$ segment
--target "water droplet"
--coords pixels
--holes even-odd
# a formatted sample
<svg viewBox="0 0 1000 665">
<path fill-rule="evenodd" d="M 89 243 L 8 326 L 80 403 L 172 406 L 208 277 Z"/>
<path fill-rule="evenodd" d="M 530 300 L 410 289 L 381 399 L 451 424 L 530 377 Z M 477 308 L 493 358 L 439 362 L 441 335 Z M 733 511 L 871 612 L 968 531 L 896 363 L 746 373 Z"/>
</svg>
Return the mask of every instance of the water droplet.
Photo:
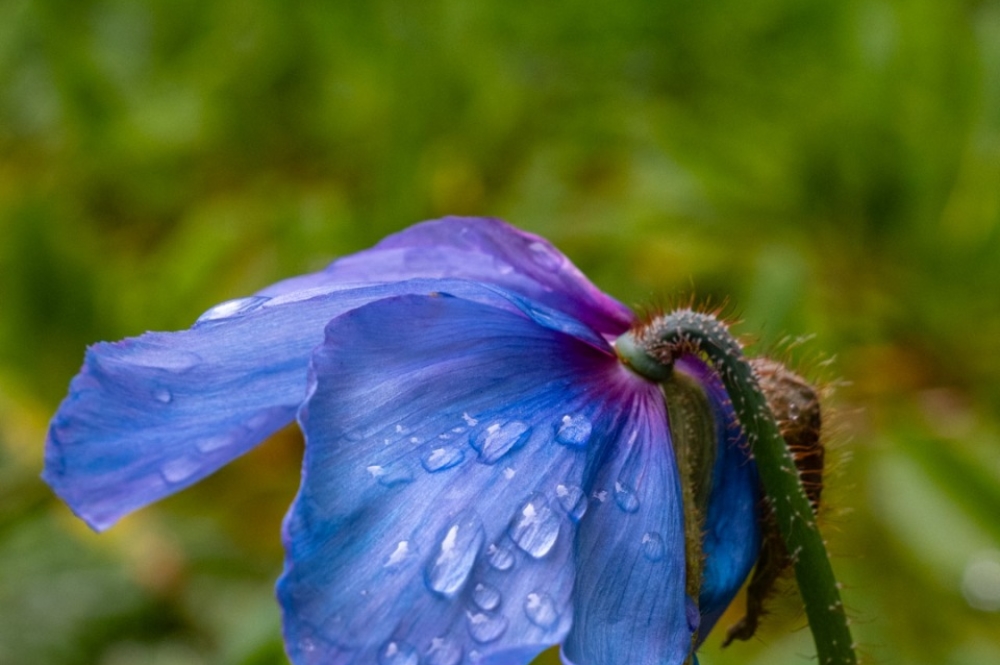
<svg viewBox="0 0 1000 665">
<path fill-rule="evenodd" d="M 166 404 L 170 403 L 173 398 L 172 393 L 168 390 L 164 388 L 161 388 L 154 391 L 153 395 L 156 400 L 161 403 Z"/>
<path fill-rule="evenodd" d="M 379 665 L 419 665 L 419 658 L 415 649 L 407 643 L 400 641 L 389 641 L 381 649 L 378 656 L 378 661 Z"/>
<path fill-rule="evenodd" d="M 557 255 L 553 249 L 549 248 L 546 244 L 539 241 L 536 241 L 529 244 L 528 248 L 532 253 L 532 257 L 539 266 L 547 270 L 555 271 L 561 268 L 562 264 L 561 258 Z"/>
<path fill-rule="evenodd" d="M 483 643 L 493 642 L 501 637 L 507 629 L 509 623 L 505 616 L 500 615 L 492 616 L 482 613 L 475 613 L 467 612 L 467 624 L 470 635 L 478 642 Z"/>
<path fill-rule="evenodd" d="M 469 415 L 466 411 L 462 415 L 463 420 L 467 426 L 472 427 L 476 426 L 478 424 L 478 420 Z"/>
<path fill-rule="evenodd" d="M 641 543 L 644 556 L 649 560 L 655 562 L 662 560 L 665 555 L 665 546 L 662 538 L 658 533 L 652 532 L 648 532 L 643 535 Z"/>
<path fill-rule="evenodd" d="M 383 567 L 386 568 L 398 568 L 406 561 L 413 558 L 414 553 L 409 542 L 405 541 L 399 541 L 394 551 L 390 554 Z"/>
<path fill-rule="evenodd" d="M 443 532 L 443 536 L 426 568 L 426 583 L 430 589 L 442 595 L 450 597 L 457 593 L 464 585 L 471 571 L 485 536 L 481 521 L 473 511 L 465 511 Z"/>
<path fill-rule="evenodd" d="M 513 565 L 515 561 L 515 555 L 511 548 L 505 543 L 498 544 L 491 544 L 487 550 L 487 554 L 489 562 L 492 566 L 498 570 L 503 571 L 509 570 Z"/>
<path fill-rule="evenodd" d="M 633 513 L 637 511 L 639 507 L 639 501 L 634 492 L 626 485 L 620 481 L 615 483 L 615 499 L 620 509 L 628 513 Z"/>
<path fill-rule="evenodd" d="M 167 370 L 174 373 L 184 373 L 203 361 L 201 357 L 195 353 L 162 346 L 137 347 L 127 358 L 128 362 L 146 368 Z"/>
<path fill-rule="evenodd" d="M 497 422 L 470 435 L 470 445 L 479 452 L 479 458 L 481 462 L 489 464 L 495 463 L 510 451 L 523 445 L 530 435 L 531 429 L 527 424 L 516 420 L 502 424 Z"/>
<path fill-rule="evenodd" d="M 585 417 L 581 415 L 566 415 L 562 417 L 561 422 L 556 433 L 556 440 L 561 444 L 573 447 L 581 447 L 586 446 L 590 439 L 592 431 L 592 426 L 590 421 Z"/>
<path fill-rule="evenodd" d="M 187 480 L 199 470 L 200 466 L 199 462 L 189 457 L 181 457 L 169 461 L 163 465 L 161 472 L 165 480 L 171 483 L 178 483 Z"/>
<path fill-rule="evenodd" d="M 561 484 L 556 486 L 556 495 L 560 504 L 574 522 L 578 522 L 586 512 L 588 505 L 587 499 L 581 488 L 574 485 L 565 485 Z"/>
<path fill-rule="evenodd" d="M 408 467 L 402 464 L 396 464 L 389 467 L 383 467 L 381 472 L 377 478 L 380 485 L 391 488 L 410 483 L 415 479 L 412 472 Z"/>
<path fill-rule="evenodd" d="M 444 446 L 431 449 L 422 456 L 421 461 L 422 466 L 429 472 L 436 472 L 452 468 L 464 461 L 464 452 L 460 449 L 453 446 Z"/>
<path fill-rule="evenodd" d="M 462 647 L 456 642 L 446 637 L 438 637 L 432 639 L 429 647 L 426 653 L 426 661 L 427 665 L 458 665 L 462 657 Z"/>
<path fill-rule="evenodd" d="M 257 309 L 270 299 L 262 296 L 251 296 L 248 297 L 230 300 L 217 305 L 211 308 L 204 313 L 195 321 L 195 325 L 198 325 L 242 316 Z"/>
<path fill-rule="evenodd" d="M 512 480 L 516 475 L 516 470 L 511 467 L 507 467 L 503 469 L 503 474 L 506 480 Z"/>
<path fill-rule="evenodd" d="M 257 432 L 266 428 L 271 424 L 274 413 L 274 409 L 269 409 L 255 415 L 248 419 L 245 425 L 246 429 L 251 432 Z"/>
<path fill-rule="evenodd" d="M 526 598 L 524 609 L 527 616 L 531 622 L 543 628 L 549 628 L 557 622 L 558 618 L 558 612 L 554 601 L 548 594 L 542 593 L 529 593 Z"/>
<path fill-rule="evenodd" d="M 481 609 L 488 611 L 495 609 L 501 603 L 501 595 L 498 589 L 490 585 L 482 583 L 477 583 L 473 590 L 472 598 L 474 603 Z"/>
<path fill-rule="evenodd" d="M 221 434 L 200 439 L 196 442 L 196 446 L 199 451 L 203 453 L 210 453 L 230 446 L 236 443 L 239 439 L 229 434 Z"/>
<path fill-rule="evenodd" d="M 371 465 L 366 468 L 367 472 L 382 485 L 386 487 L 394 487 L 414 481 L 413 475 L 409 468 L 401 464 L 384 467 L 379 465 Z"/>
<path fill-rule="evenodd" d="M 509 531 L 512 539 L 521 549 L 534 558 L 541 558 L 551 551 L 558 537 L 560 525 L 559 520 L 548 505 L 544 495 L 536 493 L 521 507 L 510 524 Z"/>
</svg>

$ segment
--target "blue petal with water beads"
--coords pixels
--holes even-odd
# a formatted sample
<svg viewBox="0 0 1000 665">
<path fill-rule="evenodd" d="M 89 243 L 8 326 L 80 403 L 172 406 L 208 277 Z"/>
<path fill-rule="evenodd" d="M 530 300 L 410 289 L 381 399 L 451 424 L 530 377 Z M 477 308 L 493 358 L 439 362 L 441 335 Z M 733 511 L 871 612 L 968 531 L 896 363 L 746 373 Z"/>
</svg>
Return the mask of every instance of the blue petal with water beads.
<svg viewBox="0 0 1000 665">
<path fill-rule="evenodd" d="M 699 619 L 697 607 L 685 594 L 684 532 L 681 489 L 662 396 L 658 391 L 636 392 L 615 420 L 605 424 L 609 444 L 591 450 L 586 483 L 588 495 L 594 498 L 577 536 L 577 567 L 574 600 L 574 625 L 563 645 L 563 661 L 577 665 L 625 665 L 682 664 L 688 656 Z"/>
<path fill-rule="evenodd" d="M 194 483 L 264 440 L 267 436 L 291 422 L 306 393 L 308 359 L 312 351 L 322 340 L 322 329 L 331 318 L 374 300 L 406 293 L 430 293 L 446 289 L 459 295 L 521 312 L 521 297 L 489 286 L 470 282 L 425 279 L 317 293 L 291 292 L 271 298 L 257 296 L 221 304 L 205 313 L 191 329 L 172 333 L 150 333 L 115 343 L 99 343 L 88 350 L 83 368 L 70 384 L 70 391 L 50 425 L 46 446 L 44 479 L 92 528 L 103 530 L 128 513 Z M 562 316 L 558 323 L 597 346 L 607 346 L 603 339 L 578 321 Z M 548 316 L 542 307 L 535 316 Z"/>
<path fill-rule="evenodd" d="M 574 542 L 578 521 L 586 518 L 588 499 L 582 488 L 590 451 L 609 441 L 608 421 L 618 422 L 634 391 L 650 393 L 648 384 L 621 367 L 607 345 L 598 343 L 575 321 L 537 305 L 514 311 L 446 295 L 438 297 L 407 296 L 379 301 L 335 318 L 326 329 L 326 341 L 313 357 L 310 397 L 298 416 L 307 441 L 301 489 L 285 522 L 286 569 L 278 585 L 289 655 L 297 665 L 343 663 L 454 665 L 460 662 L 515 665 L 529 662 L 539 651 L 563 640 L 573 620 Z"/>
</svg>

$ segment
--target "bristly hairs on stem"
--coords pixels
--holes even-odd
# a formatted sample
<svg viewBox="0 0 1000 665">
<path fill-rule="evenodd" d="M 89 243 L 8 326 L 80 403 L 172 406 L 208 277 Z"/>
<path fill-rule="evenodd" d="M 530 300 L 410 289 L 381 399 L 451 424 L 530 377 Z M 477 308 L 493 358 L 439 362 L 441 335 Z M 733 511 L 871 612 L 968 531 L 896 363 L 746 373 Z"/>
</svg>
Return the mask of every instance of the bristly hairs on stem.
<svg viewBox="0 0 1000 665">
<path fill-rule="evenodd" d="M 751 447 L 765 496 L 773 508 L 775 519 L 786 549 L 792 559 L 799 588 L 816 646 L 820 665 L 855 665 L 857 661 L 848 621 L 822 536 L 819 531 L 808 494 L 802 484 L 796 464 L 757 377 L 740 344 L 729 331 L 727 325 L 714 315 L 685 308 L 655 318 L 621 336 L 615 343 L 617 354 L 638 373 L 658 382 L 670 379 L 675 361 L 686 354 L 701 357 L 713 367 L 723 382 Z"/>
</svg>

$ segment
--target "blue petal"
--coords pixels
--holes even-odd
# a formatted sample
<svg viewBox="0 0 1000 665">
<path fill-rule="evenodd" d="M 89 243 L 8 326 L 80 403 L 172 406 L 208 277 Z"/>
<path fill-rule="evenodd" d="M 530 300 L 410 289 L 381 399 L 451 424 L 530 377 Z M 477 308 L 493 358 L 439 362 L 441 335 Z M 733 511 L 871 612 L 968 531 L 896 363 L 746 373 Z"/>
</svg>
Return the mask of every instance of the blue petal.
<svg viewBox="0 0 1000 665">
<path fill-rule="evenodd" d="M 716 416 L 719 446 L 714 467 L 706 517 L 703 550 L 705 556 L 699 602 L 701 616 L 698 643 L 702 642 L 740 589 L 756 561 L 760 545 L 758 510 L 760 499 L 757 470 L 750 456 L 750 448 L 722 382 L 714 371 L 698 358 L 686 357 L 678 363 L 678 368 L 697 378 L 706 391 Z"/>
<path fill-rule="evenodd" d="M 601 417 L 616 408 L 624 391 L 605 391 L 606 380 L 625 373 L 607 347 L 602 350 L 567 333 L 554 312 L 541 317 L 457 298 L 408 296 L 379 301 L 336 318 L 327 328 L 325 344 L 314 355 L 310 398 L 298 416 L 307 439 L 302 488 L 285 522 L 286 569 L 278 585 L 289 655 L 294 663 L 466 663 L 521 664 L 564 637 L 572 621 L 574 534 L 588 503 L 581 489 L 588 451 L 602 440 Z"/>
<path fill-rule="evenodd" d="M 335 261 L 324 271 L 283 281 L 259 293 L 266 297 L 305 289 L 326 288 L 340 289 L 350 285 L 381 283 L 417 278 L 459 278 L 497 285 L 572 316 L 597 331 L 613 338 L 624 332 L 633 321 L 633 315 L 625 306 L 596 288 L 562 253 L 543 238 L 517 229 L 498 219 L 462 217 L 448 217 L 419 224 L 384 239 L 373 248 Z"/>
<path fill-rule="evenodd" d="M 50 424 L 43 477 L 72 509 L 95 529 L 105 529 L 127 513 L 192 484 L 243 453 L 289 422 L 306 395 L 308 358 L 322 339 L 322 329 L 332 317 L 374 300 L 403 293 L 430 293 L 444 290 L 519 312 L 527 308 L 518 296 L 497 289 L 455 280 L 415 280 L 407 282 L 325 292 L 289 292 L 270 298 L 260 296 L 224 303 L 206 312 L 190 330 L 173 333 L 150 333 L 116 343 L 101 343 L 88 350 L 83 369 L 71 383 L 69 394 Z M 551 319 L 551 325 L 575 332 L 597 346 L 607 345 L 597 334 L 564 315 L 540 307 L 521 315 Z"/>
<path fill-rule="evenodd" d="M 578 665 L 624 665 L 681 664 L 689 654 L 698 621 L 697 609 L 685 593 L 685 557 L 682 501 L 677 469 L 671 445 L 662 395 L 655 389 L 636 394 L 630 407 L 609 429 L 604 447 L 595 451 L 588 465 L 588 493 L 594 500 L 578 531 L 574 625 L 563 646 L 563 659 Z"/>
</svg>

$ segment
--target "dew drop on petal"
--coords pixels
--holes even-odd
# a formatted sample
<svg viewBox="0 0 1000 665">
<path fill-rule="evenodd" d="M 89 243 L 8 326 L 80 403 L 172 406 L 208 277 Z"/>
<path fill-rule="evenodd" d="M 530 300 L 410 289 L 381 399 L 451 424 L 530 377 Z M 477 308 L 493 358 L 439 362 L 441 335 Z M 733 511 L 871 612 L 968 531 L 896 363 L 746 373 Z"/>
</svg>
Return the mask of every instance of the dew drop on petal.
<svg viewBox="0 0 1000 665">
<path fill-rule="evenodd" d="M 154 390 L 153 396 L 157 401 L 164 404 L 168 404 L 172 401 L 173 397 L 172 393 L 168 390 L 164 388 Z"/>
<path fill-rule="evenodd" d="M 574 485 L 568 485 L 560 484 L 555 487 L 556 496 L 561 506 L 574 522 L 578 522 L 586 512 L 588 505 L 587 499 L 582 489 Z"/>
<path fill-rule="evenodd" d="M 397 546 L 387 559 L 383 567 L 393 569 L 398 568 L 408 560 L 412 558 L 414 553 L 408 541 L 403 540 L 398 542 Z"/>
<path fill-rule="evenodd" d="M 257 309 L 270 299 L 262 296 L 251 296 L 248 297 L 230 300 L 217 305 L 211 308 L 201 315 L 195 322 L 196 326 L 210 322 L 233 318 L 242 316 Z"/>
<path fill-rule="evenodd" d="M 552 271 L 556 271 L 561 268 L 561 260 L 542 242 L 536 241 L 529 244 L 528 248 L 531 251 L 533 260 L 541 267 L 546 270 Z"/>
<path fill-rule="evenodd" d="M 562 418 L 556 433 L 556 440 L 561 444 L 572 447 L 584 447 L 589 442 L 592 431 L 592 427 L 591 423 L 585 416 L 579 415 L 565 415 Z"/>
<path fill-rule="evenodd" d="M 498 639 L 503 635 L 507 628 L 509 623 L 505 616 L 500 615 L 492 616 L 483 613 L 475 613 L 467 612 L 467 624 L 469 632 L 473 639 L 481 643 L 487 643 L 492 642 Z"/>
<path fill-rule="evenodd" d="M 378 474 L 377 479 L 379 484 L 389 488 L 396 487 L 407 484 L 413 481 L 414 477 L 410 469 L 402 464 L 396 464 L 388 467 L 381 467 L 381 472 Z"/>
<path fill-rule="evenodd" d="M 202 357 L 192 352 L 162 347 L 148 347 L 128 358 L 129 362 L 142 367 L 165 370 L 175 373 L 184 373 L 202 362 Z"/>
<path fill-rule="evenodd" d="M 464 459 L 464 452 L 460 449 L 453 446 L 442 446 L 431 449 L 422 455 L 421 459 L 421 463 L 425 470 L 432 473 L 452 468 L 461 463 Z"/>
<path fill-rule="evenodd" d="M 619 481 L 615 483 L 614 493 L 616 502 L 621 509 L 628 513 L 633 513 L 637 511 L 639 507 L 639 500 L 629 486 Z"/>
<path fill-rule="evenodd" d="M 249 418 L 245 425 L 246 429 L 251 432 L 257 432 L 264 429 L 270 425 L 274 415 L 273 411 L 263 411 Z"/>
<path fill-rule="evenodd" d="M 543 494 L 537 493 L 529 498 L 516 513 L 509 527 L 510 536 L 521 549 L 534 558 L 541 558 L 550 552 L 555 544 L 559 534 L 560 523 L 558 518 L 553 512 Z"/>
<path fill-rule="evenodd" d="M 662 538 L 658 533 L 652 532 L 648 532 L 643 535 L 641 543 L 644 556 L 649 560 L 655 562 L 662 560 L 665 555 L 665 545 Z"/>
<path fill-rule="evenodd" d="M 558 618 L 558 612 L 555 604 L 553 600 L 548 594 L 542 593 L 529 593 L 526 598 L 524 607 L 525 613 L 531 622 L 540 627 L 545 628 L 549 628 L 557 622 Z"/>
<path fill-rule="evenodd" d="M 425 661 L 426 665 L 458 665 L 462 657 L 462 649 L 460 645 L 453 640 L 446 637 L 437 637 L 432 639 L 429 647 L 426 652 L 426 657 Z"/>
<path fill-rule="evenodd" d="M 203 453 L 210 453 L 230 446 L 237 442 L 237 438 L 229 434 L 221 434 L 219 435 L 211 436 L 200 439 L 195 444 L 198 450 Z"/>
<path fill-rule="evenodd" d="M 443 536 L 428 562 L 425 575 L 427 585 L 432 591 L 447 597 L 453 596 L 463 587 L 472 569 L 485 536 L 481 522 L 476 514 L 467 510 L 443 532 Z"/>
<path fill-rule="evenodd" d="M 415 649 L 407 643 L 400 641 L 389 641 L 383 646 L 378 655 L 378 661 L 379 665 L 418 665 L 419 661 L 419 657 Z"/>
<path fill-rule="evenodd" d="M 161 472 L 165 480 L 171 483 L 177 483 L 182 482 L 188 479 L 196 473 L 200 467 L 199 462 L 189 457 L 181 457 L 170 461 L 163 465 Z"/>
<path fill-rule="evenodd" d="M 505 542 L 500 544 L 491 544 L 487 550 L 487 554 L 488 560 L 491 566 L 498 570 L 503 571 L 509 570 L 513 565 L 515 561 L 515 554 Z"/>
<path fill-rule="evenodd" d="M 487 464 L 494 464 L 510 451 L 524 444 L 530 436 L 531 428 L 526 424 L 520 421 L 515 420 L 503 424 L 496 422 L 471 434 L 469 438 L 470 444 L 479 454 L 480 461 Z"/>
<path fill-rule="evenodd" d="M 499 590 L 492 586 L 484 583 L 477 583 L 473 590 L 472 597 L 473 601 L 480 609 L 488 611 L 495 609 L 501 603 L 501 595 Z"/>
</svg>

